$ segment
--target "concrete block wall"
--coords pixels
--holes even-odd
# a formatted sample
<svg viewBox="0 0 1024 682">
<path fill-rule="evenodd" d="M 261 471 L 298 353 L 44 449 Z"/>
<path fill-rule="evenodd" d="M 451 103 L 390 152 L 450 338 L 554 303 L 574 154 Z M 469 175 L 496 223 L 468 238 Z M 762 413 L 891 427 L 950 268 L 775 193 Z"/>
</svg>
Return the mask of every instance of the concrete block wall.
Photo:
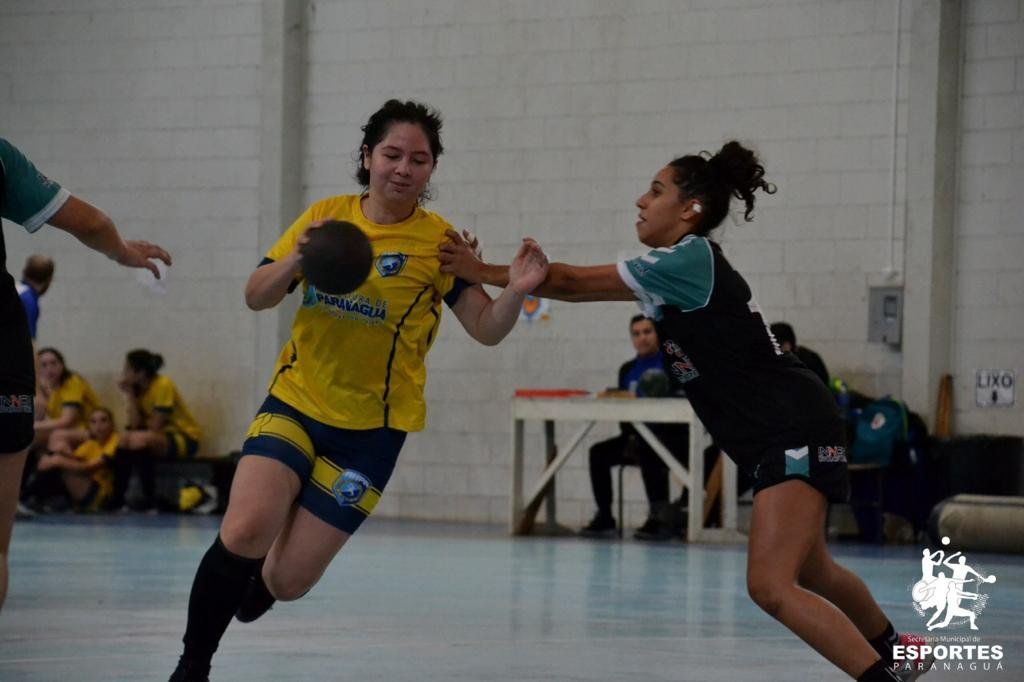
<svg viewBox="0 0 1024 682">
<path fill-rule="evenodd" d="M 719 236 L 728 255 L 753 285 L 768 319 L 788 319 L 836 373 L 866 393 L 900 392 L 902 352 L 866 342 L 868 286 L 902 283 L 908 50 L 914 0 L 904 1 L 899 53 L 896 49 L 897 4 L 889 0 L 689 0 L 685 1 L 499 0 L 320 0 L 307 4 L 307 76 L 302 165 L 282 172 L 301 175 L 307 202 L 329 194 L 355 191 L 353 158 L 366 117 L 388 97 L 419 98 L 444 112 L 446 154 L 440 159 L 432 208 L 481 236 L 488 257 L 507 262 L 524 234 L 539 238 L 554 259 L 595 265 L 636 254 L 634 201 L 660 167 L 677 154 L 713 149 L 732 136 L 756 145 L 779 192 L 759 200 L 754 224 L 727 224 Z M 0 8 L 0 129 L 68 187 L 106 209 L 127 233 L 165 243 L 178 257 L 165 296 L 154 296 L 125 273 L 51 232 L 28 237 L 5 225 L 12 270 L 35 250 L 58 258 L 58 280 L 46 299 L 40 342 L 65 347 L 70 361 L 110 396 L 123 351 L 139 345 L 161 351 L 219 448 L 237 447 L 266 379 L 252 370 L 257 322 L 241 301 L 242 285 L 259 256 L 261 44 L 261 1 L 7 0 Z M 632 354 L 625 329 L 633 304 L 553 304 L 548 320 L 519 325 L 497 349 L 477 346 L 449 314 L 428 360 L 429 426 L 410 439 L 378 514 L 505 522 L 508 503 L 509 397 L 518 386 L 603 388 L 614 382 L 618 365 Z M 969 410 L 960 378 L 989 358 L 1020 364 L 1019 226 L 1006 190 L 1020 175 L 1021 2 L 965 2 L 965 55 L 958 261 L 958 323 L 954 326 L 961 430 L 1019 431 L 1019 413 Z M 584 456 L 576 456 L 558 479 L 560 519 L 579 524 L 593 512 Z M 628 478 L 628 522 L 640 523 L 646 508 L 638 475 Z M 528 478 L 540 472 L 540 427 L 528 428 Z M 583 444 L 614 434 L 615 427 L 602 425 Z M 894 67 L 899 83 L 895 128 L 892 103 Z"/>
<path fill-rule="evenodd" d="M 758 147 L 778 194 L 760 200 L 755 223 L 722 229 L 726 252 L 754 286 L 768 318 L 791 320 L 804 343 L 821 351 L 831 369 L 867 393 L 898 392 L 900 353 L 866 342 L 868 284 L 893 281 L 886 271 L 899 269 L 902 250 L 902 211 L 898 210 L 892 263 L 888 262 L 893 69 L 897 59 L 904 79 L 908 54 L 895 55 L 893 2 L 563 2 L 481 3 L 469 1 L 384 3 L 350 0 L 316 3 L 311 18 L 306 180 L 310 200 L 331 192 L 353 190 L 352 157 L 366 116 L 389 97 L 422 99 L 444 112 L 446 149 L 436 174 L 437 199 L 432 206 L 457 225 L 479 233 L 488 255 L 507 262 L 521 236 L 536 236 L 554 259 L 594 265 L 636 253 L 634 202 L 657 170 L 675 155 L 715 149 L 733 136 Z M 503 520 L 507 517 L 509 397 L 516 386 L 566 386 L 597 390 L 614 382 L 618 365 L 633 354 L 624 327 L 636 308 L 630 304 L 552 304 L 549 321 L 519 326 L 499 348 L 480 348 L 449 318 L 429 358 L 429 430 L 410 439 L 396 480 L 382 504 L 384 513 Z M 571 459 L 559 481 L 560 516 L 577 523 L 593 512 L 584 454 Z M 641 522 L 645 510 L 639 476 L 630 477 L 630 521 Z M 897 160 L 901 163 L 906 116 L 896 121 Z M 583 445 L 616 432 L 610 427 L 598 429 Z M 540 471 L 539 455 L 528 462 L 527 477 Z"/>
<path fill-rule="evenodd" d="M 1024 248 L 1024 225 L 1019 206 L 1020 187 L 1024 186 L 1024 2 L 964 2 L 964 51 L 962 85 L 956 253 L 956 305 L 954 333 L 955 425 L 959 432 L 1020 434 L 1024 403 L 1018 386 L 1016 405 L 1006 408 L 980 408 L 976 406 L 975 374 L 978 369 L 1014 369 L 1019 383 L 1024 377 L 1024 275 L 1020 263 Z"/>
<path fill-rule="evenodd" d="M 79 246 L 68 235 L 48 227 L 31 236 L 5 223 L 9 270 L 17 276 L 28 253 L 46 253 L 56 260 L 56 279 L 43 301 L 38 343 L 62 349 L 70 367 L 84 374 L 119 414 L 121 402 L 114 384 L 126 351 L 141 346 L 163 354 L 166 374 L 173 378 L 209 435 L 204 447 L 215 452 L 238 448 L 255 406 L 253 371 L 253 318 L 242 302 L 242 286 L 259 258 L 256 247 L 259 167 L 261 3 L 257 0 L 115 2 L 111 0 L 9 0 L 0 5 L 0 133 L 21 147 L 42 170 L 77 195 L 107 212 L 125 235 L 162 244 L 175 256 L 163 296 L 150 291 L 130 272 Z"/>
</svg>

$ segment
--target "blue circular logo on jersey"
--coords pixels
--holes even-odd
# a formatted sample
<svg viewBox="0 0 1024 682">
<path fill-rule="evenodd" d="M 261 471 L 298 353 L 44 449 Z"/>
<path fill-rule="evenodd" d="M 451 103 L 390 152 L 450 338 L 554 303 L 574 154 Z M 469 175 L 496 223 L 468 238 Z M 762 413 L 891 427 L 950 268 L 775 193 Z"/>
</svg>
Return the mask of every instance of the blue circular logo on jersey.
<svg viewBox="0 0 1024 682">
<path fill-rule="evenodd" d="M 395 252 L 396 253 L 386 253 L 382 254 L 376 259 L 375 266 L 377 271 L 381 277 L 387 277 L 394 276 L 400 273 L 408 260 L 408 256 L 404 254 Z"/>
<path fill-rule="evenodd" d="M 349 506 L 357 504 L 363 497 L 372 484 L 370 480 L 364 475 L 354 470 L 347 470 L 338 476 L 332 486 L 332 491 L 340 506 Z"/>
</svg>

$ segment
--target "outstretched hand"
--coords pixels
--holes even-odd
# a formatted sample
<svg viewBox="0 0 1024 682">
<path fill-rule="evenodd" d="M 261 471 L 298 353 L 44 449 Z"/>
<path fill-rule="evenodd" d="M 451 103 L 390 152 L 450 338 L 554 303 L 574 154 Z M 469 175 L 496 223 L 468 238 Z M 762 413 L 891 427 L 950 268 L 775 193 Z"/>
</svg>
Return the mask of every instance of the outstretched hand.
<svg viewBox="0 0 1024 682">
<path fill-rule="evenodd" d="M 529 294 L 546 279 L 549 269 L 549 263 L 546 255 L 536 241 L 531 238 L 525 238 L 516 256 L 509 267 L 509 286 L 516 292 L 522 294 Z"/>
<path fill-rule="evenodd" d="M 467 233 L 466 237 L 452 229 L 448 229 L 445 234 L 448 240 L 439 246 L 439 259 L 441 263 L 441 272 L 453 274 L 462 279 L 474 284 L 482 282 L 482 268 L 484 264 L 479 255 L 479 245 L 475 237 Z"/>
<path fill-rule="evenodd" d="M 160 272 L 153 260 L 159 260 L 169 266 L 173 263 L 171 257 L 163 248 L 149 242 L 138 240 L 126 240 L 124 243 L 126 248 L 116 260 L 117 263 L 123 266 L 135 268 L 144 268 L 150 271 L 157 279 L 161 278 Z"/>
</svg>

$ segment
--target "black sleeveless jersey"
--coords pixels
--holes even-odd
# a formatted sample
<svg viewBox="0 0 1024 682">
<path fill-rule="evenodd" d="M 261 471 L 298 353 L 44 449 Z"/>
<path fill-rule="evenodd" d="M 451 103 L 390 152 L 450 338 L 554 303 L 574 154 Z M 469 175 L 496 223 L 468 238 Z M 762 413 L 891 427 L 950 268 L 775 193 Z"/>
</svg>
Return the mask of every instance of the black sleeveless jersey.
<svg viewBox="0 0 1024 682">
<path fill-rule="evenodd" d="M 841 429 L 840 415 L 831 394 L 821 380 L 792 354 L 782 352 L 768 328 L 745 280 L 727 261 L 717 243 L 691 234 L 672 247 L 656 249 L 639 258 L 618 263 L 618 272 L 656 324 L 667 372 L 683 386 L 695 412 L 718 445 L 741 464 L 754 462 L 765 448 L 809 441 L 813 434 Z"/>
</svg>

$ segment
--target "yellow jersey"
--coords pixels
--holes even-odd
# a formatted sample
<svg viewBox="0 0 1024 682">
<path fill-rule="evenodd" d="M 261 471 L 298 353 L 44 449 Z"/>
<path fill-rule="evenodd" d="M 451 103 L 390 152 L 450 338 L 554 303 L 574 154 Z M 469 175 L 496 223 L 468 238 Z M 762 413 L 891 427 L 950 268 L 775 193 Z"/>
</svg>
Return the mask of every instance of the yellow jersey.
<svg viewBox="0 0 1024 682">
<path fill-rule="evenodd" d="M 440 273 L 438 249 L 450 224 L 437 214 L 419 207 L 404 221 L 390 225 L 374 224 L 363 215 L 359 194 L 330 197 L 311 205 L 288 229 L 268 252 L 264 263 L 278 260 L 290 254 L 302 233 L 314 221 L 331 219 L 349 221 L 364 231 L 372 245 L 374 260 L 368 279 L 352 293 L 341 296 L 324 294 L 300 277 L 304 298 L 292 324 L 291 337 L 280 353 L 268 392 L 311 418 L 334 427 L 358 430 L 388 427 L 407 432 L 421 430 L 425 424 L 424 386 L 426 379 L 425 356 L 436 337 L 441 318 L 441 304 L 445 297 L 452 306 L 465 285 L 449 274 Z"/>
<path fill-rule="evenodd" d="M 100 405 L 100 401 L 90 385 L 77 373 L 72 372 L 62 384 L 51 392 L 47 402 L 46 417 L 53 419 L 58 418 L 65 407 L 78 408 L 78 417 L 70 428 L 86 428 L 89 417 L 95 409 Z"/>
<path fill-rule="evenodd" d="M 98 485 L 98 493 L 97 498 L 105 500 L 112 494 L 114 485 L 114 475 L 111 463 L 115 456 L 119 441 L 118 433 L 112 433 L 108 439 L 102 443 L 94 439 L 86 440 L 74 450 L 73 457 L 83 461 L 89 462 L 99 458 L 103 458 L 103 466 L 92 472 L 91 479 Z"/>
<path fill-rule="evenodd" d="M 139 398 L 139 406 L 142 413 L 143 419 L 147 420 L 156 411 L 164 413 L 168 419 L 166 429 L 179 431 L 198 443 L 202 436 L 201 429 L 182 399 L 173 381 L 164 375 L 157 375 L 153 379 L 147 389 Z"/>
</svg>

